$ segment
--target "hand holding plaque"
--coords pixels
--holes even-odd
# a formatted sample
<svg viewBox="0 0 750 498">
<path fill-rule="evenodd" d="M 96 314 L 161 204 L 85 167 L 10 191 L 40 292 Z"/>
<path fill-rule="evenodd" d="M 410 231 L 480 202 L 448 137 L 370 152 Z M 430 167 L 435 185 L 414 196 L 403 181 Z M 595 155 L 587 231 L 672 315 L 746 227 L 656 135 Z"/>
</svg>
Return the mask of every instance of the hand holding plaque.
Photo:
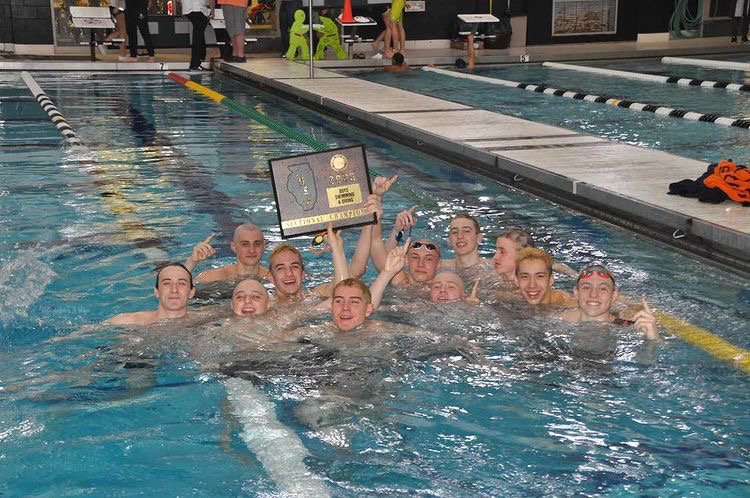
<svg viewBox="0 0 750 498">
<path fill-rule="evenodd" d="M 375 215 L 368 211 L 365 205 L 371 188 L 364 146 L 355 146 L 316 153 L 270 160 L 270 167 L 282 238 L 287 238 L 319 232 L 330 222 L 335 229 L 375 223 Z"/>
</svg>

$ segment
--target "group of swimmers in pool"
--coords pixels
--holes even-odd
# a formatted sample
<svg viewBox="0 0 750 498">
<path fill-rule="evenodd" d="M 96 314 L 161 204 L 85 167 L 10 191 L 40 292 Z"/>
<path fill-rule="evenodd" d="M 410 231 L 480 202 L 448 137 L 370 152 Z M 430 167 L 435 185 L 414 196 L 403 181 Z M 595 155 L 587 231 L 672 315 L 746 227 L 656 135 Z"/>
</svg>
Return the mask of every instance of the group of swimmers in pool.
<svg viewBox="0 0 750 498">
<path fill-rule="evenodd" d="M 413 208 L 399 213 L 389 238 L 384 241 L 381 230 L 382 198 L 398 178 L 377 177 L 367 203 L 368 211 L 376 213 L 377 223 L 363 227 L 351 262 L 347 261 L 342 238 L 331 227 L 317 239 L 324 239 L 331 253 L 334 269 L 333 280 L 310 291 L 304 290 L 305 268 L 301 252 L 290 244 L 281 244 L 271 251 L 268 269 L 260 263 L 268 244 L 261 229 L 250 222 L 236 227 L 230 248 L 236 257 L 235 263 L 201 272 L 193 280 L 192 271 L 197 265 L 215 254 L 210 237 L 196 245 L 185 263 L 172 263 L 162 266 L 157 272 L 154 293 L 159 302 L 156 310 L 119 314 L 108 321 L 116 325 L 147 325 L 163 320 L 185 318 L 188 314 L 188 302 L 195 294 L 195 284 L 223 281 L 237 282 L 232 293 L 231 310 L 236 317 L 257 317 L 273 310 L 289 315 L 330 311 L 332 317 L 331 328 L 334 333 L 355 332 L 367 327 L 369 317 L 379 305 L 387 285 L 405 289 L 408 294 L 421 295 L 437 304 L 462 301 L 478 305 L 477 291 L 480 281 L 488 282 L 495 299 L 515 302 L 572 323 L 591 322 L 635 327 L 651 340 L 659 338 L 654 315 L 646 302 L 628 305 L 619 314 L 612 311 L 618 298 L 614 275 L 604 266 L 597 264 L 587 266 L 577 273 L 565 265 L 554 264 L 553 259 L 546 251 L 534 247 L 531 235 L 524 229 L 512 228 L 499 235 L 496 241 L 496 253 L 492 259 L 484 259 L 477 253 L 483 234 L 477 221 L 468 214 L 455 214 L 450 224 L 448 241 L 455 254 L 454 259 L 442 259 L 440 245 L 429 239 L 410 240 L 411 229 L 417 224 Z M 553 268 L 576 276 L 572 294 L 554 287 Z M 366 272 L 369 259 L 380 273 L 370 288 L 357 278 Z M 271 297 L 263 281 L 273 284 L 274 292 Z M 468 293 L 464 278 L 471 279 L 472 290 Z M 405 244 L 399 244 L 407 233 Z"/>
</svg>

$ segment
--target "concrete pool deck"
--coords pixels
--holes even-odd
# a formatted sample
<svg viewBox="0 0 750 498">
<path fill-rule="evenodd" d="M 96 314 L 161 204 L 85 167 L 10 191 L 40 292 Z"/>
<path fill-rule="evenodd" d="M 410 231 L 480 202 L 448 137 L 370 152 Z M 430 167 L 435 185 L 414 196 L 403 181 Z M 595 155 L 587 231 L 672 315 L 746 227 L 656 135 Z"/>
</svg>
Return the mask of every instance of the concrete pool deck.
<svg viewBox="0 0 750 498">
<path fill-rule="evenodd" d="M 441 157 L 482 175 L 590 214 L 745 272 L 750 258 L 750 209 L 730 201 L 717 205 L 702 204 L 695 200 L 666 195 L 668 184 L 685 178 L 696 178 L 706 171 L 706 163 L 650 149 L 623 144 L 565 129 L 508 116 L 351 77 L 323 69 L 316 69 L 316 79 L 309 80 L 309 66 L 280 59 L 254 59 L 242 64 L 219 63 L 219 71 L 369 130 L 377 132 L 413 148 Z M 697 122 L 695 126 L 715 126 Z M 540 94 L 538 98 L 555 98 Z"/>
</svg>

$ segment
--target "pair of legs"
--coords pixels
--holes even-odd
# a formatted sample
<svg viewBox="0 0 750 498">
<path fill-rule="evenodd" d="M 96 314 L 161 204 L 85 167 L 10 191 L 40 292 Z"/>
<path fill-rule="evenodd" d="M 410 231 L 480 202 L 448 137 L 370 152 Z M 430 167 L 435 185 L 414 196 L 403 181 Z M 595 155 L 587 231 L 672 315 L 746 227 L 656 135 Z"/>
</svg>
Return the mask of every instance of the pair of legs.
<svg viewBox="0 0 750 498">
<path fill-rule="evenodd" d="M 192 25 L 193 34 L 191 50 L 191 54 L 190 69 L 197 69 L 206 56 L 205 30 L 209 22 L 209 18 L 201 12 L 189 12 L 186 16 Z"/>
<path fill-rule="evenodd" d="M 114 39 L 120 39 L 125 40 L 119 44 L 118 53 L 120 60 L 126 60 L 127 42 L 128 39 L 126 31 L 126 24 L 124 11 L 117 9 L 113 9 L 112 15 L 115 23 L 115 30 L 105 38 L 105 42 L 110 42 Z"/>
<path fill-rule="evenodd" d="M 737 36 L 741 34 L 741 39 L 744 43 L 748 41 L 748 30 L 750 23 L 750 16 L 745 16 L 741 17 L 733 17 L 732 30 L 732 42 L 737 42 Z"/>
<path fill-rule="evenodd" d="M 226 29 L 229 35 L 232 47 L 232 56 L 235 58 L 244 59 L 245 40 L 244 39 L 245 25 L 247 18 L 247 11 L 245 7 L 241 7 L 223 4 L 222 7 L 224 14 Z"/>
<path fill-rule="evenodd" d="M 396 52 L 401 52 L 403 55 L 405 51 L 405 41 L 406 35 L 401 21 L 397 22 L 393 21 L 390 8 L 383 15 L 383 19 L 385 26 L 384 30 L 372 43 L 373 48 L 378 51 L 380 43 L 383 43 L 383 52 L 386 57 L 391 57 Z"/>
<path fill-rule="evenodd" d="M 128 0 L 125 13 L 125 24 L 129 42 L 130 54 L 130 59 L 137 59 L 138 38 L 137 35 L 139 29 L 149 56 L 149 62 L 153 61 L 155 53 L 149 30 L 148 23 L 147 4 L 149 0 Z"/>
</svg>

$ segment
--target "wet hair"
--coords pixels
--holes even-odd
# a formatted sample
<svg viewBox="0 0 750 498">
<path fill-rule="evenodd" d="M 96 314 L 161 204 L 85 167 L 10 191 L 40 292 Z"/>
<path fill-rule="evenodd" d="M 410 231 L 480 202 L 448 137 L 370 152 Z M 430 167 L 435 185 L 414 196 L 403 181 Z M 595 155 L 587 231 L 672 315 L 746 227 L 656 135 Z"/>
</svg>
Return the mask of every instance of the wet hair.
<svg viewBox="0 0 750 498">
<path fill-rule="evenodd" d="M 273 269 L 272 261 L 274 257 L 282 252 L 287 251 L 291 252 L 298 256 L 301 267 L 304 272 L 304 265 L 301 253 L 297 248 L 289 244 L 281 244 L 275 248 L 271 253 L 269 259 L 269 266 L 272 271 L 272 267 Z"/>
<path fill-rule="evenodd" d="M 256 225 L 254 223 L 248 222 L 249 223 L 244 223 L 236 227 L 234 231 L 232 240 L 236 240 L 240 232 L 245 231 L 260 231 L 262 236 L 263 236 L 262 230 Z"/>
<path fill-rule="evenodd" d="M 415 250 L 414 245 L 415 243 L 419 243 L 423 246 L 427 245 L 425 244 L 430 244 L 434 246 L 438 257 L 439 259 L 441 256 L 441 252 L 440 245 L 430 240 L 426 239 L 419 239 L 413 242 L 412 242 L 410 246 L 407 251 L 407 256 L 414 248 Z"/>
<path fill-rule="evenodd" d="M 362 292 L 365 303 L 368 304 L 372 302 L 371 293 L 369 289 L 361 280 L 354 278 L 349 278 L 341 281 L 335 285 L 332 291 L 332 299 L 335 295 L 336 290 L 342 287 L 347 287 L 359 289 Z"/>
<path fill-rule="evenodd" d="M 404 62 L 404 57 L 402 53 L 398 52 L 397 52 L 393 55 L 392 60 L 393 65 L 398 64 L 403 64 Z"/>
<path fill-rule="evenodd" d="M 516 258 L 516 267 L 515 272 L 518 276 L 520 263 L 525 260 L 530 259 L 537 259 L 544 262 L 548 274 L 552 275 L 553 258 L 544 250 L 532 247 L 528 247 L 521 249 Z"/>
<path fill-rule="evenodd" d="M 462 69 L 466 68 L 467 64 L 462 58 L 457 58 L 454 64 L 457 68 Z"/>
<path fill-rule="evenodd" d="M 159 276 L 163 270 L 169 267 L 179 267 L 183 269 L 188 273 L 189 277 L 189 284 L 191 289 L 194 288 L 193 278 L 190 270 L 185 266 L 181 263 L 177 262 L 169 262 L 157 268 L 156 271 L 155 288 L 159 288 Z"/>
<path fill-rule="evenodd" d="M 234 287 L 232 293 L 232 297 L 234 297 L 235 292 L 238 287 L 243 283 L 247 281 L 253 281 L 258 283 L 265 292 L 266 296 L 268 296 L 268 292 L 262 282 L 259 278 L 253 276 L 249 276 L 238 282 Z"/>
<path fill-rule="evenodd" d="M 457 219 L 465 219 L 470 220 L 473 224 L 477 234 L 481 233 L 481 231 L 480 226 L 477 220 L 472 216 L 467 213 L 459 213 L 455 215 L 451 221 L 451 223 Z"/>
<path fill-rule="evenodd" d="M 506 238 L 514 242 L 517 250 L 520 250 L 528 247 L 532 248 L 535 247 L 532 236 L 526 229 L 517 227 L 511 227 L 500 234 L 497 238 Z"/>
<path fill-rule="evenodd" d="M 433 279 L 433 281 L 442 275 L 449 275 L 453 276 L 457 279 L 460 284 L 459 286 L 462 291 L 462 294 L 465 295 L 466 293 L 466 286 L 464 280 L 457 272 L 450 270 L 442 270 L 438 271 Z"/>
</svg>

